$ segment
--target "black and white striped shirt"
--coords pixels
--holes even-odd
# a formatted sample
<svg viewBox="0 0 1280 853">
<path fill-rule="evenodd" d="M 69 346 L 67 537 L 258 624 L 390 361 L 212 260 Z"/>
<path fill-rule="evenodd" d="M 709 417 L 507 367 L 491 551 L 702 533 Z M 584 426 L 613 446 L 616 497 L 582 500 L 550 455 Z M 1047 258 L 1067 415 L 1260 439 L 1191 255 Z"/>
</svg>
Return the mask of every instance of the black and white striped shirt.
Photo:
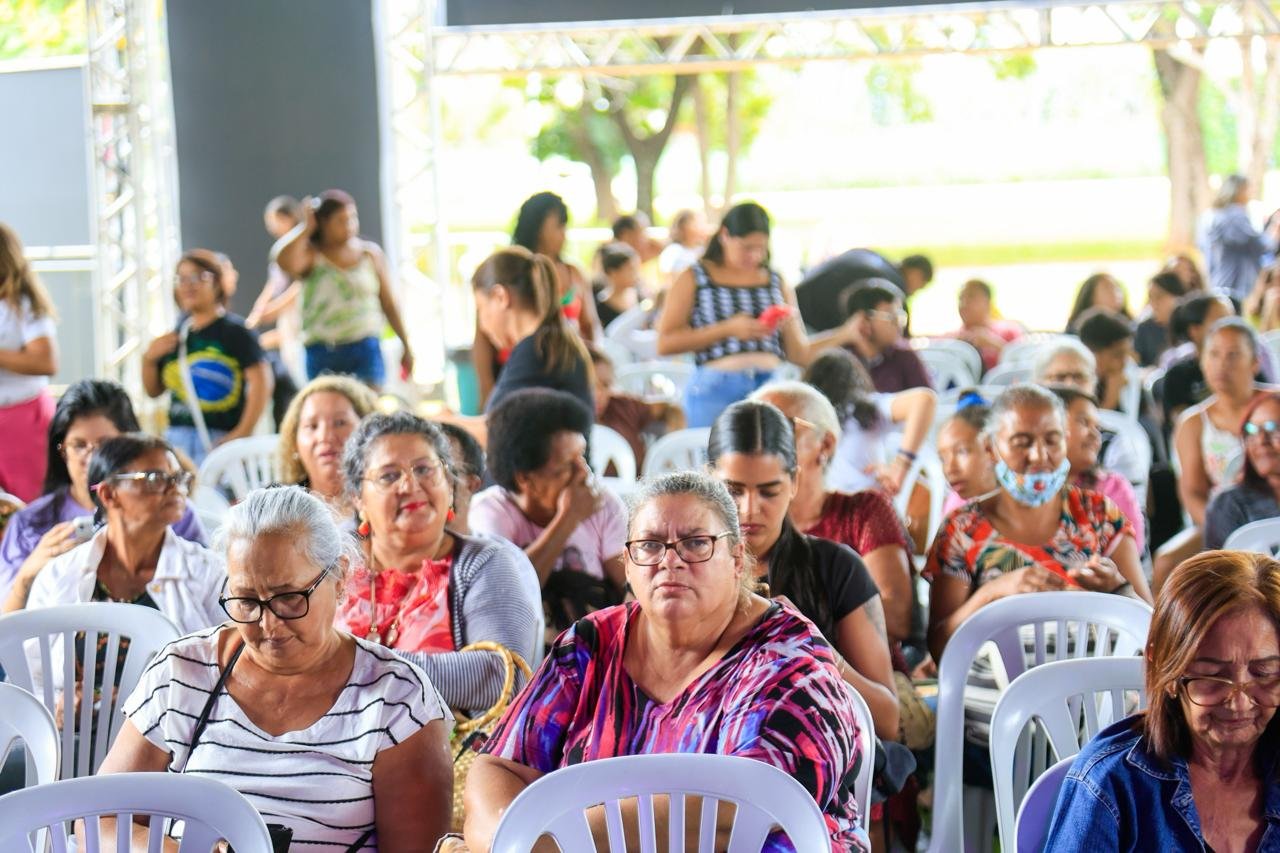
<svg viewBox="0 0 1280 853">
<path fill-rule="evenodd" d="M 220 675 L 217 656 L 219 631 L 234 629 L 218 627 L 181 638 L 165 647 L 147 669 L 124 708 L 127 718 L 151 743 L 171 754 L 170 770 L 215 777 L 245 795 L 267 822 L 293 828 L 292 850 L 344 850 L 375 824 L 372 770 L 376 754 L 405 740 L 432 720 L 444 719 L 452 726 L 452 716 L 423 672 L 386 649 L 357 638 L 355 660 L 349 680 L 331 709 L 309 727 L 273 737 L 254 724 L 225 690 L 218 697 L 196 750 L 189 750 L 194 726 Z M 375 835 L 361 849 L 377 850 Z"/>
</svg>

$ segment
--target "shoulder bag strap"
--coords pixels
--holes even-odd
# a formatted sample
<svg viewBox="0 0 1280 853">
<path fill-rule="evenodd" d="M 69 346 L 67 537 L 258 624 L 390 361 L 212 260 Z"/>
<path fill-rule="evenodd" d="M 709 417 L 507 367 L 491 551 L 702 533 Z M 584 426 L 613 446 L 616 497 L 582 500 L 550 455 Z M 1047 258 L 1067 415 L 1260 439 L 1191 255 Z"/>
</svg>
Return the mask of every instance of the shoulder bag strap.
<svg viewBox="0 0 1280 853">
<path fill-rule="evenodd" d="M 204 419 L 199 398 L 196 392 L 188 361 L 187 339 L 194 322 L 189 316 L 182 324 L 178 332 L 178 349 L 177 360 L 185 397 L 196 430 L 202 446 L 207 451 L 213 447 Z"/>
<path fill-rule="evenodd" d="M 193 732 L 186 760 L 183 766 L 184 772 L 208 724 L 211 713 L 219 696 L 223 690 L 227 680 L 246 645 L 242 641 L 232 655 L 219 677 L 200 714 L 197 719 Z"/>
</svg>

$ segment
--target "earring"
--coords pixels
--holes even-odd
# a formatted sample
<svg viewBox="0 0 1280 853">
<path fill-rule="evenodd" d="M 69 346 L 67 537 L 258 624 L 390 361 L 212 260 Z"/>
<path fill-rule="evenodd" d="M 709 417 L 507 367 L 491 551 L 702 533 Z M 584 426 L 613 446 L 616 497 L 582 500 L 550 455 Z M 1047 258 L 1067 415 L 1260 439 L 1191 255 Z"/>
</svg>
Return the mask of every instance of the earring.
<svg viewBox="0 0 1280 853">
<path fill-rule="evenodd" d="M 447 522 L 451 522 L 455 520 L 456 514 L 452 507 L 447 511 L 446 518 Z"/>
<path fill-rule="evenodd" d="M 364 518 L 363 513 L 360 517 L 360 521 L 357 527 L 357 533 L 364 538 L 368 538 L 370 534 L 371 530 L 368 520 Z"/>
</svg>

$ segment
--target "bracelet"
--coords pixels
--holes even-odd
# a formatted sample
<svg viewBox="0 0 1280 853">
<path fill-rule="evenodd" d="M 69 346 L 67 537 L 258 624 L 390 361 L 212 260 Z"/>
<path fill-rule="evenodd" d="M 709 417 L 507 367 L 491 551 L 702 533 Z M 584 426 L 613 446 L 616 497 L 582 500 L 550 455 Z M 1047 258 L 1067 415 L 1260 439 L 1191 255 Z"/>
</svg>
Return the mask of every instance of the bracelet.
<svg viewBox="0 0 1280 853">
<path fill-rule="evenodd" d="M 917 454 L 904 448 L 900 448 L 897 452 L 898 455 L 903 457 L 911 462 L 915 462 L 917 458 Z"/>
</svg>

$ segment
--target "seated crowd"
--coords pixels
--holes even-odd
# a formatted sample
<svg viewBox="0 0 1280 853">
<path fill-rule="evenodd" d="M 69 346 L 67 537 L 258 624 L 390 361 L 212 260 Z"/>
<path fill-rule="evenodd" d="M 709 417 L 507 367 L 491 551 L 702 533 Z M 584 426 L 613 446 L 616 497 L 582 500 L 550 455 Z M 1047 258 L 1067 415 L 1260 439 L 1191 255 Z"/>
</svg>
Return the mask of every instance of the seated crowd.
<svg viewBox="0 0 1280 853">
<path fill-rule="evenodd" d="M 248 322 L 227 311 L 235 271 L 213 252 L 189 250 L 177 265 L 173 296 L 182 320 L 142 355 L 142 388 L 169 398 L 165 438 L 143 433 L 126 389 L 108 380 L 80 380 L 53 400 L 46 387 L 55 362 L 50 300 L 26 265 L 0 270 L 0 337 L 42 357 L 29 365 L 0 348 L 0 400 L 34 391 L 0 413 L 18 457 L 1 450 L 0 602 L 5 613 L 89 601 L 156 608 L 184 635 L 160 650 L 122 701 L 126 720 L 97 772 L 153 771 L 208 775 L 243 793 L 290 849 L 488 851 L 507 807 L 539 778 L 583 761 L 649 753 L 720 753 L 768 762 L 800 782 L 820 807 L 833 851 L 914 849 L 922 824 L 917 792 L 929 784 L 933 676 L 962 624 L 995 600 L 1079 589 L 1155 604 L 1146 656 L 1147 709 L 1100 732 L 1068 772 L 1049 830 L 1051 849 L 1270 849 L 1280 816 L 1272 801 L 1275 709 L 1280 703 L 1280 564 L 1265 555 L 1220 550 L 1243 525 L 1280 516 L 1280 394 L 1260 332 L 1280 326 L 1268 268 L 1242 311 L 1234 291 L 1208 291 L 1193 261 L 1178 257 L 1147 282 L 1148 307 L 1134 319 L 1119 281 L 1101 272 L 1081 284 L 1063 334 L 1034 335 L 998 314 L 991 284 L 971 279 L 958 292 L 959 329 L 942 339 L 911 339 L 907 301 L 933 278 L 931 262 L 855 250 L 820 266 L 794 289 L 769 264 L 770 216 L 756 203 L 736 204 L 710 232 L 695 213 L 680 214 L 665 250 L 641 216 L 620 218 L 590 277 L 563 257 L 568 209 L 554 193 L 538 193 L 522 206 L 512 241 L 475 270 L 476 366 L 483 415 L 433 410 L 429 419 L 381 393 L 387 382 L 379 338 L 388 325 L 400 339 L 403 376 L 414 362 L 380 248 L 360 238 L 355 201 L 335 190 L 314 201 L 272 200 L 273 273 Z M 200 461 L 252 432 L 274 399 L 278 483 L 238 494 L 207 532 L 193 501 Z M 606 427 L 643 468 L 664 434 L 697 435 L 703 460 L 630 482 L 593 467 L 592 441 Z M 624 328 L 673 365 L 662 395 L 626 393 L 622 379 L 630 354 L 606 329 Z M 988 709 L 965 703 L 964 783 L 992 788 Z M 692 839 L 709 819 L 721 844 L 734 824 L 731 809 L 688 819 L 656 806 L 659 834 L 678 819 Z M 934 382 L 933 348 L 972 356 L 971 382 Z M 876 789 L 868 802 L 854 793 L 875 739 Z M 283 358 L 291 344 L 303 355 L 308 382 L 296 389 Z M 32 673 L 62 686 L 62 670 L 28 651 Z M 989 664 L 968 667 L 969 688 L 997 686 Z M 607 810 L 594 806 L 585 817 L 597 839 L 610 834 Z M 0 777 L 0 793 L 22 783 L 11 758 Z M 801 309 L 821 302 L 834 312 L 818 323 Z M 625 833 L 635 843 L 639 816 L 623 809 Z M 471 737 L 453 734 L 479 717 L 490 721 Z M 100 652 L 96 685 L 112 686 Z M 765 849 L 794 849 L 779 831 Z"/>
</svg>

